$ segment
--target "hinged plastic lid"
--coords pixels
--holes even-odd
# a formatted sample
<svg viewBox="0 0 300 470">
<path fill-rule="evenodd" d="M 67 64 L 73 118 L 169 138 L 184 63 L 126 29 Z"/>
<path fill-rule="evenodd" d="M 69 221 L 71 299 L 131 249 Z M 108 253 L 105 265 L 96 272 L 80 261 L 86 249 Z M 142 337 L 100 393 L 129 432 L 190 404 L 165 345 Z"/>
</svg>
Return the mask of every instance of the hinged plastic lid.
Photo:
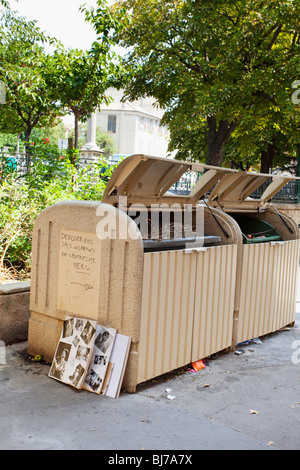
<svg viewBox="0 0 300 470">
<path fill-rule="evenodd" d="M 197 204 L 206 194 L 210 192 L 207 202 L 208 205 L 215 206 L 219 205 L 225 209 L 233 207 L 256 208 L 267 203 L 285 184 L 292 180 L 299 179 L 292 176 L 281 176 L 240 171 L 231 169 L 211 166 L 165 158 L 143 155 L 133 155 L 124 159 L 115 170 L 106 187 L 103 197 L 102 202 L 117 205 L 121 196 L 126 196 L 128 205 L 140 203 L 146 205 L 165 202 L 169 204 L 175 203 L 184 204 Z M 168 190 L 188 171 L 202 173 L 188 195 L 178 195 Z M 272 180 L 260 199 L 250 199 L 251 194 L 268 180 Z"/>
<path fill-rule="evenodd" d="M 143 155 L 132 155 L 125 159 L 118 165 L 108 183 L 103 196 L 102 202 L 116 204 L 121 196 L 127 196 L 129 203 L 148 202 L 154 202 L 162 197 L 168 190 L 190 167 L 189 163 L 177 161 L 172 159 L 154 157 Z"/>
<path fill-rule="evenodd" d="M 284 176 L 244 172 L 239 172 L 234 174 L 228 174 L 223 177 L 213 189 L 208 199 L 207 204 L 210 205 L 219 205 L 225 209 L 233 208 L 242 206 L 244 208 L 257 208 L 264 205 L 290 181 L 294 180 L 297 178 Z M 253 199 L 250 197 L 261 185 L 269 180 L 269 183 L 259 199 Z"/>
</svg>

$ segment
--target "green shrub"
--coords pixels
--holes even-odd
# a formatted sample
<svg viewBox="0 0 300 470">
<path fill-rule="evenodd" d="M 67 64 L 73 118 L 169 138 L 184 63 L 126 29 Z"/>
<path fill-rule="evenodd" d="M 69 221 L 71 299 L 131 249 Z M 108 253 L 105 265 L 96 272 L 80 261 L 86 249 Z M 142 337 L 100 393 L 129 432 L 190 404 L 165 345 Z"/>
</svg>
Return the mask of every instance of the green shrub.
<svg viewBox="0 0 300 470">
<path fill-rule="evenodd" d="M 13 174 L 9 174 L 6 178 L 2 180 L 0 187 L 0 251 L 1 255 L 0 260 L 0 269 L 4 269 L 4 266 L 14 267 L 20 270 L 20 272 L 29 270 L 31 246 L 30 240 L 34 221 L 39 213 L 39 209 L 38 205 L 30 193 L 29 187 L 26 183 L 22 182 Z"/>
<path fill-rule="evenodd" d="M 83 200 L 101 200 L 108 180 L 112 173 L 114 167 L 109 167 L 105 160 L 100 160 L 94 165 L 82 168 L 77 168 L 70 161 L 74 156 L 74 151 L 71 156 L 69 152 L 63 152 L 45 140 L 35 143 L 30 155 L 31 161 L 29 171 L 25 176 L 18 174 L 16 167 L 8 164 L 7 158 L 0 157 L 0 284 L 1 282 L 1 271 L 8 269 L 16 271 L 19 277 L 30 275 L 32 237 L 33 226 L 38 215 L 47 207 L 61 201 L 76 199 Z"/>
</svg>

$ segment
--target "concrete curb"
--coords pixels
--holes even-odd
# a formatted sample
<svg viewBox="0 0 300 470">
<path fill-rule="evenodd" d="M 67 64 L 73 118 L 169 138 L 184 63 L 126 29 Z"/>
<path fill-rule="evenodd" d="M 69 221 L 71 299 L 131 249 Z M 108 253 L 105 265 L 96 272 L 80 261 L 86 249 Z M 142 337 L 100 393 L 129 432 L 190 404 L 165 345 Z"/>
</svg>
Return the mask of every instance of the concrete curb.
<svg viewBox="0 0 300 470">
<path fill-rule="evenodd" d="M 6 344 L 10 344 L 17 341 L 23 341 L 27 339 L 28 335 L 28 323 L 30 315 L 29 299 L 30 297 L 30 281 L 23 282 L 19 282 L 0 285 L 0 341 L 2 341 Z"/>
<path fill-rule="evenodd" d="M 26 292 L 30 290 L 30 286 L 31 282 L 29 281 L 25 281 L 21 282 L 16 282 L 4 284 L 0 285 L 0 295 L 10 295 L 15 293 Z"/>
</svg>

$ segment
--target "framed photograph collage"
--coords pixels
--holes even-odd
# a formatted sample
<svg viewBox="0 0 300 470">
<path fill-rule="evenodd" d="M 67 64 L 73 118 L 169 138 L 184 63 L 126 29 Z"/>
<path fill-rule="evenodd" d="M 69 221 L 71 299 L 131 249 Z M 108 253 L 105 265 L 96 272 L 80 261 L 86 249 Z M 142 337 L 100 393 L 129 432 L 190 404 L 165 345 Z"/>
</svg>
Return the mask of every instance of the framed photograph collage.
<svg viewBox="0 0 300 470">
<path fill-rule="evenodd" d="M 131 342 L 131 338 L 124 335 L 118 334 L 116 329 L 104 327 L 93 320 L 69 316 L 64 320 L 61 336 L 57 346 L 53 361 L 48 376 L 78 389 L 84 389 L 97 394 L 101 393 L 112 397 L 116 399 L 119 395 L 128 357 Z"/>
</svg>

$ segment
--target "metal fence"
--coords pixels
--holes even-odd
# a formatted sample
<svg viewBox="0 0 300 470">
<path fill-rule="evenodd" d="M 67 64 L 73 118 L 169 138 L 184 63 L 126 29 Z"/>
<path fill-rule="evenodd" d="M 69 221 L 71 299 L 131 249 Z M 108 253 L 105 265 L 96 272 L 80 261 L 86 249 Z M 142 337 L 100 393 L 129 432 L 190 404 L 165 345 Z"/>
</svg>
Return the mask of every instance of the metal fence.
<svg viewBox="0 0 300 470">
<path fill-rule="evenodd" d="M 296 204 L 300 202 L 300 181 L 290 181 L 271 199 L 275 202 L 278 202 Z M 201 175 L 199 172 L 194 172 L 189 170 L 171 187 L 169 191 L 178 195 L 189 195 L 192 189 Z M 17 154 L 19 155 L 12 156 L 6 155 L 7 164 L 17 171 L 21 176 L 26 174 L 28 162 L 25 154 Z M 259 200 L 271 181 L 265 181 L 251 196 L 251 198 Z M 79 162 L 79 166 L 85 166 L 92 165 L 94 161 L 82 157 Z M 114 166 L 119 162 L 108 159 L 108 164 Z M 0 157 L 5 155 L 0 153 Z M 207 197 L 210 195 L 207 192 Z"/>
<path fill-rule="evenodd" d="M 290 181 L 271 199 L 275 202 L 280 202 L 285 203 L 296 204 L 300 202 L 300 181 Z M 189 195 L 193 187 L 196 183 L 200 177 L 200 173 L 196 173 L 191 171 L 187 171 L 170 189 L 170 193 L 171 192 L 178 195 Z M 260 199 L 266 189 L 271 182 L 270 180 L 261 185 L 256 191 L 251 194 L 251 198 L 256 199 Z M 211 191 L 206 194 L 207 198 Z"/>
<path fill-rule="evenodd" d="M 300 183 L 297 179 L 296 181 L 291 181 L 286 184 L 272 199 L 274 202 L 278 202 L 296 204 L 300 202 Z M 267 181 L 257 189 L 251 196 L 254 199 L 260 199 L 262 195 L 271 182 L 272 181 Z"/>
<path fill-rule="evenodd" d="M 32 165 L 34 160 L 38 160 L 42 162 L 46 165 L 49 164 L 49 159 L 43 155 L 36 155 L 27 157 L 25 154 L 14 154 L 2 153 L 0 149 L 0 167 L 1 165 L 1 161 L 8 170 L 16 171 L 19 176 L 24 176 L 28 172 L 28 168 Z M 92 167 L 97 164 L 101 163 L 98 156 L 97 157 L 81 155 L 78 159 L 77 164 L 77 168 L 87 167 L 88 168 Z M 119 161 L 111 157 L 107 159 L 107 165 L 113 167 L 117 165 Z"/>
<path fill-rule="evenodd" d="M 27 162 L 26 155 L 24 154 L 14 154 L 16 155 L 6 153 L 0 151 L 0 157 L 2 165 L 4 165 L 8 170 L 15 171 L 20 175 L 25 175 L 27 171 Z"/>
<path fill-rule="evenodd" d="M 184 196 L 185 195 L 189 195 L 194 186 L 197 182 L 201 175 L 201 173 L 199 172 L 195 172 L 188 170 L 189 171 L 185 172 L 183 176 L 171 187 L 169 191 L 175 194 Z"/>
</svg>

